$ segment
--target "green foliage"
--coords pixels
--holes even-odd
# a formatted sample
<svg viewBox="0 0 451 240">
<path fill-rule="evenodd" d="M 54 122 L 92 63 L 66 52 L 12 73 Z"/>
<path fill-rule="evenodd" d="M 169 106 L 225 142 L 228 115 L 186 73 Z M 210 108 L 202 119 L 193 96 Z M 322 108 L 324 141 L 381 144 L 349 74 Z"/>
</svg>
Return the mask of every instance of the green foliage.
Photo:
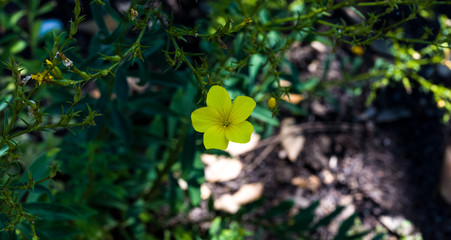
<svg viewBox="0 0 451 240">
<path fill-rule="evenodd" d="M 41 15 L 53 11 L 51 3 L 41 4 L 40 0 L 31 0 L 26 3 L 21 1 L 0 1 L 0 30 L 7 33 L 0 41 L 0 58 L 11 75 L 7 77 L 4 68 L 0 72 L 0 165 L 0 219 L 0 239 L 192 239 L 241 239 L 247 236 L 259 236 L 245 229 L 246 223 L 270 231 L 283 239 L 297 237 L 308 239 L 318 228 L 327 226 L 342 212 L 343 206 L 320 219 L 315 219 L 315 209 L 320 205 L 318 200 L 292 217 L 287 216 L 294 202 L 286 201 L 262 214 L 262 220 L 247 223 L 242 216 L 261 206 L 258 201 L 243 207 L 237 215 L 223 217 L 212 210 L 207 220 L 211 222 L 210 230 L 206 233 L 195 223 L 182 221 L 193 208 L 201 205 L 200 186 L 204 181 L 203 167 L 200 156 L 204 151 L 201 138 L 190 126 L 190 113 L 204 103 L 209 86 L 225 85 L 234 98 L 239 95 L 248 95 L 255 99 L 257 106 L 251 117 L 256 131 L 269 135 L 277 124 L 278 107 L 269 109 L 265 102 L 273 96 L 279 105 L 298 115 L 307 114 L 307 109 L 280 100 L 291 93 L 318 96 L 332 86 L 369 80 L 372 90 L 369 101 L 376 97 L 376 90 L 393 82 L 401 82 L 409 93 L 415 80 L 427 91 L 431 91 L 447 112 L 446 121 L 451 111 L 451 97 L 449 88 L 431 82 L 417 72 L 424 66 L 449 61 L 449 20 L 440 16 L 441 29 L 433 39 L 431 29 L 424 29 L 424 37 L 406 38 L 401 26 L 410 20 L 431 14 L 431 6 L 450 3 L 446 1 L 300 1 L 225 0 L 208 2 L 211 16 L 199 19 L 195 27 L 178 25 L 153 1 L 132 1 L 129 11 L 121 13 L 116 11 L 108 1 L 92 1 L 89 6 L 82 6 L 76 0 L 69 29 L 39 38 Z M 336 57 L 333 53 L 327 59 L 322 76 L 300 80 L 297 68 L 284 56 L 294 43 L 319 41 L 334 49 L 340 44 L 365 47 L 380 39 L 389 42 L 393 61 L 378 59 L 370 72 L 355 74 L 363 61 L 361 57 L 340 59 L 342 66 L 351 65 L 352 72 L 342 69 L 344 78 L 325 82 L 330 61 Z M 75 39 L 80 24 L 85 20 L 84 11 L 90 11 L 98 29 L 87 46 L 79 46 Z M 369 232 L 352 231 L 358 215 L 354 214 L 342 222 L 334 239 L 360 239 Z M 350 9 L 362 19 L 359 23 L 333 22 L 328 18 L 334 10 Z M 408 6 L 411 12 L 395 25 L 384 24 L 384 18 L 398 10 L 399 6 Z M 43 143 L 37 143 L 28 136 L 46 131 Z M 110 16 L 117 25 L 113 30 L 105 23 L 105 16 Z M 15 4 L 20 10 L 13 12 L 5 11 L 4 4 Z M 198 45 L 197 51 L 185 47 L 193 38 Z M 281 78 L 291 82 L 291 87 L 282 87 Z M 27 28 L 22 28 L 16 23 L 26 18 Z M 179 187 L 178 180 L 188 182 L 186 190 Z M 362 11 L 379 6 L 383 12 Z M 98 97 L 88 97 L 93 85 Z M 61 138 L 54 131 L 71 131 Z M 80 51 L 81 47 L 89 48 L 86 55 Z M 358 94 L 360 85 L 350 90 Z M 413 44 L 422 44 L 423 48 L 413 48 Z M 144 86 L 150 86 L 145 92 L 138 89 Z M 129 84 L 133 79 L 139 79 L 139 83 Z M 316 26 L 327 27 L 320 32 Z"/>
</svg>

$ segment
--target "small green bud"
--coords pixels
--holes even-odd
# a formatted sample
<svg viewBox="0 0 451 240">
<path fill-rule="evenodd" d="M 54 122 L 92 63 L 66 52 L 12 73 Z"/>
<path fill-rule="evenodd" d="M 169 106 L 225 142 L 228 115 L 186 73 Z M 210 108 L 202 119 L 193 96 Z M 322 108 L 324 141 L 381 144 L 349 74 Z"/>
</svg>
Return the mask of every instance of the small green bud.
<svg viewBox="0 0 451 240">
<path fill-rule="evenodd" d="M 83 71 L 79 72 L 79 74 L 82 78 L 87 79 L 91 78 L 90 77 L 90 75 L 85 72 L 81 72 Z"/>
<path fill-rule="evenodd" d="M 54 164 L 51 168 L 49 175 L 50 178 L 53 178 L 57 175 L 58 171 L 58 165 L 56 164 Z"/>
<path fill-rule="evenodd" d="M 108 69 L 104 69 L 100 71 L 101 75 L 101 76 L 106 77 L 108 75 L 109 71 Z"/>
<path fill-rule="evenodd" d="M 51 72 L 55 79 L 63 79 L 64 77 L 63 78 L 62 73 L 59 68 L 55 66 L 51 71 Z"/>
<path fill-rule="evenodd" d="M 80 101 L 81 97 L 81 90 L 79 86 L 76 90 L 76 95 L 75 93 L 73 101 L 75 105 L 77 103 Z"/>
<path fill-rule="evenodd" d="M 62 79 L 64 80 L 56 80 L 52 82 L 52 83 L 56 84 L 60 86 L 68 86 L 73 84 L 74 82 L 74 81 L 66 79 Z"/>
<path fill-rule="evenodd" d="M 77 74 L 84 79 L 89 79 L 92 77 L 87 73 L 82 71 L 75 67 L 74 67 L 73 71 Z"/>
<path fill-rule="evenodd" d="M 115 56 L 105 56 L 104 59 L 110 61 L 114 62 L 118 62 L 121 61 L 122 58 L 118 55 L 113 55 Z"/>
<path fill-rule="evenodd" d="M 55 79 L 63 79 L 62 73 L 61 70 L 50 61 L 47 59 L 46 58 L 46 63 L 49 68 L 52 75 Z"/>
</svg>

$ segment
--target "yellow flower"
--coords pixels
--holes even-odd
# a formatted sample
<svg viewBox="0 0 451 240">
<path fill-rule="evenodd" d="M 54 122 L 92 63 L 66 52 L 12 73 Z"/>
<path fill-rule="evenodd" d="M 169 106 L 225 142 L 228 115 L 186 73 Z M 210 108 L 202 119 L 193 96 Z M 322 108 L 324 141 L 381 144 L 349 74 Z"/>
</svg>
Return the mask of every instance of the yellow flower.
<svg viewBox="0 0 451 240">
<path fill-rule="evenodd" d="M 36 74 L 31 74 L 31 77 L 32 79 L 37 81 L 39 86 L 40 84 L 41 86 L 42 82 L 52 82 L 54 78 L 53 77 L 52 75 L 51 75 L 46 71 L 42 73 L 38 73 L 35 75 Z"/>
<path fill-rule="evenodd" d="M 256 105 L 255 101 L 251 98 L 246 96 L 238 96 L 232 103 L 229 94 L 223 87 L 217 86 L 212 86 L 207 95 L 207 107 L 203 107 L 196 110 L 191 114 L 191 118 L 193 126 L 196 131 L 204 133 L 204 145 L 207 150 L 213 148 L 223 150 L 227 148 L 229 141 L 240 143 L 246 143 L 250 141 L 250 138 L 254 128 L 251 123 L 245 120 L 249 117 Z"/>
</svg>

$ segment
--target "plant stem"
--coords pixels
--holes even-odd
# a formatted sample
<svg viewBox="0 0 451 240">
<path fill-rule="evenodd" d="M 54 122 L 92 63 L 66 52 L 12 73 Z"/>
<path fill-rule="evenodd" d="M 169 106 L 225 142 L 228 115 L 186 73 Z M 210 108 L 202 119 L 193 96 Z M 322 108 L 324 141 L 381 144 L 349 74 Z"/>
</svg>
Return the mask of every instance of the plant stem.
<svg viewBox="0 0 451 240">
<path fill-rule="evenodd" d="M 184 142 L 185 138 L 186 130 L 188 126 L 188 122 L 186 119 L 183 123 L 182 129 L 178 139 L 177 145 L 175 147 L 171 152 L 164 166 L 161 170 L 157 171 L 157 177 L 149 191 L 147 192 L 145 197 L 146 199 L 150 199 L 153 197 L 163 181 L 163 177 L 168 173 L 169 173 L 173 165 L 177 162 L 179 153 L 182 149 Z"/>
</svg>

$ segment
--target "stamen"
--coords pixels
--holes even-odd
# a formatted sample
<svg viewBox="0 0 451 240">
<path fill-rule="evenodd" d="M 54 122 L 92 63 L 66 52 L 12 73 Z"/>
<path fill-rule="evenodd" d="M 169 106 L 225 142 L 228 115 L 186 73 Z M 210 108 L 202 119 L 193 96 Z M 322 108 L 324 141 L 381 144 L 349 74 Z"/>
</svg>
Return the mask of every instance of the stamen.
<svg viewBox="0 0 451 240">
<path fill-rule="evenodd" d="M 229 120 L 224 120 L 223 123 L 224 128 L 225 127 L 229 127 L 231 123 L 230 122 Z"/>
</svg>

